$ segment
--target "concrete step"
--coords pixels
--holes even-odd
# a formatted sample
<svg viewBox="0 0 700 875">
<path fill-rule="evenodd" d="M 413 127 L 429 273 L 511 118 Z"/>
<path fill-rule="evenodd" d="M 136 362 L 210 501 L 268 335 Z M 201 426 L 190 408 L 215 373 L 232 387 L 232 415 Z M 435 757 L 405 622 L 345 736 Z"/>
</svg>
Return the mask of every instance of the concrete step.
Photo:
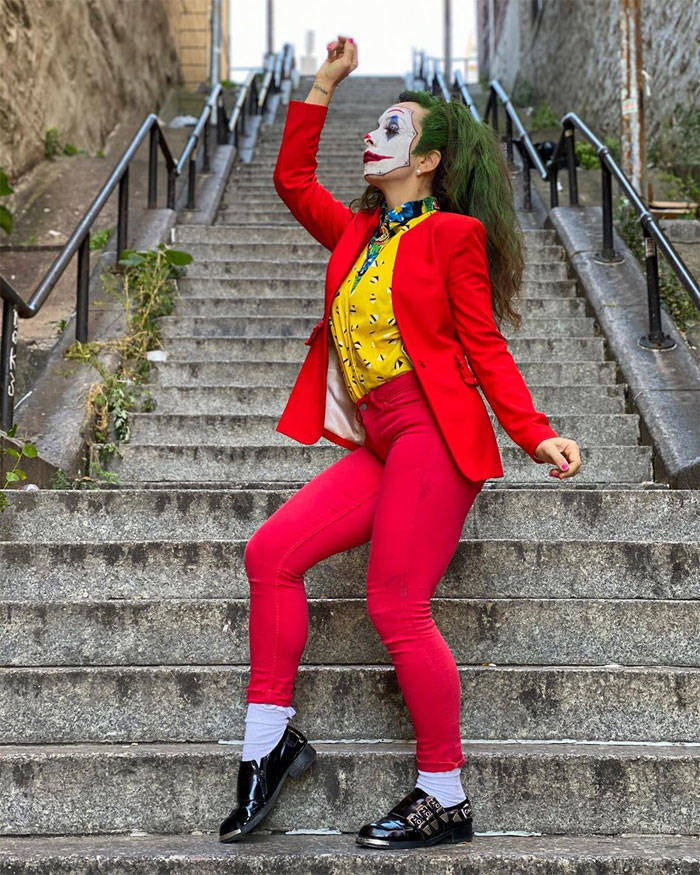
<svg viewBox="0 0 700 875">
<path fill-rule="evenodd" d="M 272 172 L 267 176 L 260 174 L 245 181 L 232 181 L 225 187 L 220 205 L 228 207 L 239 205 L 243 196 L 247 203 L 257 203 L 262 200 L 272 203 L 281 203 L 282 199 L 276 188 Z M 357 179 L 355 174 L 348 176 L 341 174 L 330 176 L 319 173 L 316 180 L 330 191 L 339 200 L 351 199 L 360 196 L 363 186 L 361 181 Z"/>
<path fill-rule="evenodd" d="M 483 599 L 509 598 L 672 599 L 700 598 L 700 547 L 697 543 L 662 540 L 565 540 L 551 538 L 540 543 L 516 538 L 476 538 L 461 540 L 439 585 L 441 596 Z M 59 543 L 0 542 L 0 563 L 8 573 L 2 592 L 5 599 L 52 602 L 127 599 L 181 599 L 184 593 L 194 599 L 249 598 L 249 585 L 244 566 L 245 537 L 229 537 L 227 531 L 220 531 L 215 540 L 200 540 L 199 531 L 175 541 L 118 540 L 120 532 L 105 530 L 102 536 L 113 540 L 88 540 Z M 320 561 L 305 573 L 305 589 L 309 598 L 364 598 L 369 543 Z M 79 533 L 89 539 L 90 532 Z"/>
<path fill-rule="evenodd" d="M 288 447 L 267 445 L 238 447 L 210 445 L 183 447 L 179 445 L 123 445 L 118 458 L 113 458 L 108 468 L 124 482 L 176 482 L 182 480 L 218 483 L 235 483 L 273 481 L 280 483 L 309 480 L 340 459 L 348 451 L 336 446 L 308 448 L 295 442 Z M 644 446 L 604 447 L 580 447 L 583 464 L 577 476 L 579 483 L 609 484 L 652 481 L 651 448 Z M 544 481 L 550 466 L 535 464 L 518 446 L 500 448 L 506 483 L 532 484 Z"/>
<path fill-rule="evenodd" d="M 175 314 L 179 317 L 213 317 L 228 316 L 245 317 L 260 316 L 307 317 L 319 321 L 323 308 L 317 296 L 307 296 L 293 297 L 291 295 L 270 297 L 236 295 L 227 298 L 215 297 L 189 297 L 178 302 Z M 586 315 L 585 301 L 581 298 L 567 298 L 560 300 L 549 298 L 524 298 L 519 309 L 524 318 L 556 320 L 575 317 L 582 318 Z"/>
<path fill-rule="evenodd" d="M 135 444 L 171 444 L 178 443 L 182 445 L 216 444 L 228 446 L 261 445 L 288 445 L 289 438 L 276 430 L 277 417 L 258 414 L 247 415 L 165 414 L 131 414 L 131 441 Z M 576 434 L 577 442 L 585 446 L 594 446 L 596 442 L 609 446 L 637 445 L 639 441 L 639 417 L 635 414 L 595 414 L 587 415 L 572 414 L 547 417 L 557 434 L 568 435 Z M 491 412 L 490 416 L 499 445 L 509 446 L 515 445 Z"/>
<path fill-rule="evenodd" d="M 146 745 L 22 745 L 0 748 L 0 821 L 2 833 L 27 834 L 83 835 L 108 832 L 189 833 L 195 830 L 215 831 L 235 803 L 235 782 L 240 760 L 240 744 L 162 744 Z M 691 834 L 697 827 L 697 807 L 690 802 L 697 779 L 697 751 L 685 745 L 647 745 L 512 743 L 464 742 L 463 784 L 474 806 L 474 823 L 479 829 L 576 834 Z M 309 737 L 318 755 L 313 767 L 299 779 L 286 782 L 277 804 L 264 821 L 268 830 L 338 830 L 351 832 L 386 811 L 415 784 L 415 744 L 406 742 L 328 743 Z"/>
<path fill-rule="evenodd" d="M 241 665 L 190 665 L 0 668 L 0 744 L 89 743 L 214 742 L 244 728 L 249 667 Z M 676 667 L 475 666 L 458 666 L 462 694 L 461 737 L 498 741 L 502 739 L 561 741 L 693 742 L 700 737 L 700 700 L 697 696 L 699 669 Z M 363 652 L 363 665 L 299 666 L 293 699 L 309 735 L 334 741 L 376 739 L 412 740 L 415 732 L 392 666 L 366 664 Z M 169 627 L 170 633 L 191 640 L 197 636 Z M 228 622 L 242 619 L 229 613 Z M 685 637 L 697 625 L 686 626 Z M 348 638 L 349 628 L 338 630 Z"/>
<path fill-rule="evenodd" d="M 306 338 L 319 320 L 318 314 L 307 316 L 260 315 L 256 316 L 237 315 L 197 316 L 183 315 L 187 311 L 185 306 L 181 315 L 163 317 L 159 321 L 163 338 L 194 337 L 248 337 L 277 336 Z M 525 313 L 520 327 L 517 331 L 510 326 L 503 326 L 500 331 L 506 339 L 516 336 L 523 338 L 587 337 L 594 334 L 594 318 L 584 316 L 557 316 L 553 318 L 541 318 Z"/>
<path fill-rule="evenodd" d="M 688 633 L 700 627 L 700 604 L 695 600 L 623 599 L 447 598 L 438 591 L 431 603 L 433 616 L 455 657 L 469 677 L 477 665 L 514 666 L 600 666 L 615 663 L 628 666 L 693 666 L 697 660 L 697 645 Z M 249 599 L 196 599 L 184 597 L 165 601 L 144 599 L 34 602 L 0 600 L 3 636 L 0 642 L 0 666 L 60 666 L 249 665 L 248 626 Z M 360 652 L 364 664 L 389 664 L 390 658 L 367 614 L 366 598 L 309 598 L 309 636 L 303 656 L 304 665 L 347 665 L 355 663 Z M 581 678 L 575 673 L 558 676 L 559 668 L 553 668 L 550 688 L 560 683 L 567 695 L 580 695 Z M 626 671 L 613 684 L 621 695 L 629 683 L 639 695 L 639 677 Z M 692 703 L 676 729 L 692 717 Z M 10 687 L 17 674 L 0 675 Z M 649 677 L 652 685 L 659 680 L 654 672 Z M 643 697 L 648 708 L 651 689 Z"/>
<path fill-rule="evenodd" d="M 312 279 L 325 278 L 328 259 L 321 261 L 304 260 L 291 262 L 279 259 L 273 260 L 260 258 L 237 261 L 222 261 L 192 262 L 187 268 L 187 278 L 232 276 L 239 279 L 260 277 Z M 526 264 L 523 274 L 523 280 L 564 280 L 568 278 L 568 264 L 564 262 L 530 262 Z"/>
<path fill-rule="evenodd" d="M 325 159 L 329 159 L 336 163 L 353 161 L 358 158 L 362 161 L 366 146 L 360 141 L 363 134 L 359 133 L 360 124 L 353 125 L 353 129 L 349 131 L 349 126 L 343 122 L 333 123 L 329 122 L 328 125 L 324 124 L 319 141 L 317 153 L 320 164 Z M 276 138 L 260 142 L 255 150 L 255 160 L 259 162 L 271 161 L 273 165 L 279 152 L 280 141 Z M 348 136 L 357 136 L 357 143 L 348 144 Z M 338 143 L 338 137 L 343 137 L 344 143 Z"/>
<path fill-rule="evenodd" d="M 362 170 L 362 161 L 366 148 L 362 140 L 361 123 L 356 119 L 354 124 L 350 119 L 348 124 L 341 122 L 334 126 L 324 127 L 321 133 L 317 155 L 319 159 L 319 164 L 330 163 L 339 164 L 343 163 L 350 164 L 359 160 L 359 165 Z M 260 142 L 255 150 L 255 160 L 262 163 L 268 161 L 274 164 L 279 153 L 280 139 L 276 138 Z M 338 143 L 339 136 L 343 138 L 344 142 Z M 349 142 L 349 138 L 356 138 L 355 142 Z"/>
<path fill-rule="evenodd" d="M 259 213 L 249 209 L 244 212 L 239 209 L 237 213 L 231 210 L 225 212 L 221 211 L 217 214 L 216 223 L 229 227 L 233 225 L 239 227 L 253 226 L 257 228 L 262 225 L 268 229 L 279 227 L 283 229 L 296 229 L 300 227 L 299 223 L 283 204 L 276 213 Z"/>
<path fill-rule="evenodd" d="M 309 349 L 300 337 L 183 337 L 179 338 L 168 347 L 176 351 L 180 361 L 233 361 L 266 362 L 271 360 L 297 362 L 301 365 Z M 603 362 L 605 354 L 604 339 L 600 337 L 572 338 L 525 338 L 516 336 L 508 341 L 508 347 L 518 365 L 532 360 L 541 361 L 550 358 L 554 361 L 565 361 L 574 360 Z"/>
<path fill-rule="evenodd" d="M 285 386 L 249 386 L 241 385 L 209 386 L 201 383 L 195 387 L 159 387 L 152 392 L 158 413 L 193 414 L 242 414 L 247 413 L 281 415 L 291 390 Z M 616 413 L 621 414 L 625 412 L 624 384 L 599 386 L 531 386 L 530 391 L 535 406 L 550 415 L 558 415 L 592 413 Z"/>
<path fill-rule="evenodd" d="M 0 516 L 0 541 L 46 542 L 108 542 L 132 540 L 193 541 L 241 537 L 248 538 L 271 514 L 297 491 L 292 487 L 274 488 L 202 489 L 137 488 L 93 490 L 42 490 L 36 493 L 17 491 L 8 493 L 9 505 Z M 553 482 L 536 487 L 506 488 L 489 481 L 476 498 L 464 523 L 463 538 L 523 539 L 543 544 L 550 540 L 700 542 L 700 504 L 697 491 L 660 488 L 578 488 L 575 483 Z"/>
<path fill-rule="evenodd" d="M 329 256 L 329 251 L 307 233 L 307 239 L 302 242 L 290 242 L 286 243 L 270 241 L 242 242 L 237 241 L 183 244 L 197 261 L 239 261 L 253 258 L 267 260 L 316 261 L 327 263 Z M 562 261 L 564 256 L 564 249 L 559 245 L 533 247 L 527 251 L 526 256 L 534 261 Z"/>
<path fill-rule="evenodd" d="M 629 836 L 493 835 L 475 830 L 474 842 L 384 853 L 356 845 L 354 837 L 362 824 L 358 821 L 352 832 L 333 834 L 277 834 L 264 829 L 265 822 L 235 848 L 235 871 L 241 875 L 259 875 L 263 860 L 266 872 L 286 872 L 290 875 L 347 875 L 351 873 L 396 873 L 418 875 L 459 871 L 463 875 L 524 875 L 530 871 L 548 875 L 618 875 L 623 871 L 641 875 L 694 875 L 700 854 L 697 837 L 685 836 Z M 103 875 L 162 875 L 166 871 L 172 875 L 228 875 L 231 871 L 232 846 L 218 843 L 217 831 L 204 835 L 169 835 L 32 838 L 17 837 L 0 840 L 0 870 L 17 874 L 55 875 L 59 872 L 84 875 L 98 865 Z M 377 807 L 372 818 L 385 813 Z"/>
<path fill-rule="evenodd" d="M 178 290 L 182 299 L 190 297 L 214 297 L 257 296 L 261 297 L 288 296 L 294 298 L 312 293 L 318 300 L 318 309 L 323 312 L 324 290 L 324 278 L 318 277 L 310 280 L 295 278 L 272 278 L 259 275 L 248 279 L 229 276 L 214 276 L 201 279 L 183 277 L 178 280 Z M 572 280 L 552 281 L 531 280 L 522 286 L 520 294 L 521 299 L 535 298 L 560 301 L 577 297 L 576 283 Z"/>
<path fill-rule="evenodd" d="M 180 244 L 246 242 L 268 242 L 275 243 L 294 242 L 297 238 L 301 241 L 309 237 L 308 232 L 299 226 L 296 230 L 280 232 L 276 229 L 268 229 L 262 228 L 258 231 L 251 229 L 237 229 L 234 225 L 229 229 L 221 225 L 208 226 L 187 224 L 175 224 L 173 231 L 174 241 Z M 527 248 L 535 248 L 552 245 L 558 243 L 556 232 L 550 229 L 525 229 L 523 233 Z"/>
<path fill-rule="evenodd" d="M 263 385 L 292 387 L 300 369 L 296 362 L 268 361 L 263 371 L 257 362 L 187 362 L 177 359 L 177 351 L 173 351 L 165 362 L 153 362 L 150 373 L 150 382 L 162 386 L 239 385 Z M 519 368 L 529 387 L 552 385 L 564 386 L 569 385 L 581 387 L 585 386 L 614 385 L 616 378 L 616 362 L 573 361 L 569 362 L 553 361 L 530 361 L 522 364 Z"/>
</svg>

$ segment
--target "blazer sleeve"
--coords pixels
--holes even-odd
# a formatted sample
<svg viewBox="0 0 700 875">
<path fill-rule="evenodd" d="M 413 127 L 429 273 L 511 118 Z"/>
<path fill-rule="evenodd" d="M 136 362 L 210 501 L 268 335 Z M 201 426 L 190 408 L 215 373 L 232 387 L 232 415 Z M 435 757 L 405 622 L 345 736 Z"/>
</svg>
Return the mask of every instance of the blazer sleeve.
<svg viewBox="0 0 700 875">
<path fill-rule="evenodd" d="M 290 99 L 279 153 L 273 175 L 273 179 L 276 191 L 295 217 L 311 235 L 326 248 L 332 251 L 344 230 L 354 217 L 354 213 L 317 181 L 316 176 L 318 146 L 328 107 Z"/>
<path fill-rule="evenodd" d="M 535 409 L 530 392 L 494 319 L 492 305 L 492 295 L 486 247 L 487 237 L 485 225 L 471 216 L 472 220 L 461 234 L 448 264 L 447 283 L 448 296 L 459 339 L 488 402 L 505 431 L 536 463 L 544 463 L 532 455 L 541 441 L 558 435 L 551 427 L 545 414 Z"/>
</svg>

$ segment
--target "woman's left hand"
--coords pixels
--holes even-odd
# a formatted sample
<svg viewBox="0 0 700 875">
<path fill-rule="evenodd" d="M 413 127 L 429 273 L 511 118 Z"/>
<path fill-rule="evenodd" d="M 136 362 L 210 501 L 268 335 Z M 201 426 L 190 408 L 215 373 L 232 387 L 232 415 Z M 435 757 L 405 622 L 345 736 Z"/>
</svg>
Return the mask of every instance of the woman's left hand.
<svg viewBox="0 0 700 875">
<path fill-rule="evenodd" d="M 573 476 L 577 473 L 581 466 L 580 450 L 578 445 L 574 440 L 561 437 L 553 437 L 542 441 L 536 448 L 534 456 L 544 462 L 550 462 L 558 466 L 550 471 L 550 475 L 563 479 Z"/>
</svg>

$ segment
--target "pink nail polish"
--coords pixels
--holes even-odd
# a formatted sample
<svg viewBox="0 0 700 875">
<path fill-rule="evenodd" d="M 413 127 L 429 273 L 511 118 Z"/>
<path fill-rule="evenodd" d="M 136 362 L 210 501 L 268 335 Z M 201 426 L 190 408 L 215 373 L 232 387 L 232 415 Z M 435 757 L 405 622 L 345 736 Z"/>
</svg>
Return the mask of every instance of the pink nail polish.
<svg viewBox="0 0 700 875">
<path fill-rule="evenodd" d="M 561 469 L 565 471 L 568 470 L 569 465 L 565 462 L 564 461 L 561 465 Z"/>
</svg>

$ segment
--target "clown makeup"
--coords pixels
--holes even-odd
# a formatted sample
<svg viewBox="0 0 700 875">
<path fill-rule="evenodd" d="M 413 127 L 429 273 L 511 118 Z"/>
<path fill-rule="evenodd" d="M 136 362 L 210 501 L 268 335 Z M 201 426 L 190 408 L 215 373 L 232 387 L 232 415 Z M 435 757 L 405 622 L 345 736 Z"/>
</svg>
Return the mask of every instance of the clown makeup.
<svg viewBox="0 0 700 875">
<path fill-rule="evenodd" d="M 385 175 L 398 168 L 410 165 L 410 147 L 417 133 L 413 123 L 413 111 L 406 107 L 390 106 L 379 119 L 379 127 L 365 136 L 366 149 L 364 159 L 364 175 Z"/>
</svg>

